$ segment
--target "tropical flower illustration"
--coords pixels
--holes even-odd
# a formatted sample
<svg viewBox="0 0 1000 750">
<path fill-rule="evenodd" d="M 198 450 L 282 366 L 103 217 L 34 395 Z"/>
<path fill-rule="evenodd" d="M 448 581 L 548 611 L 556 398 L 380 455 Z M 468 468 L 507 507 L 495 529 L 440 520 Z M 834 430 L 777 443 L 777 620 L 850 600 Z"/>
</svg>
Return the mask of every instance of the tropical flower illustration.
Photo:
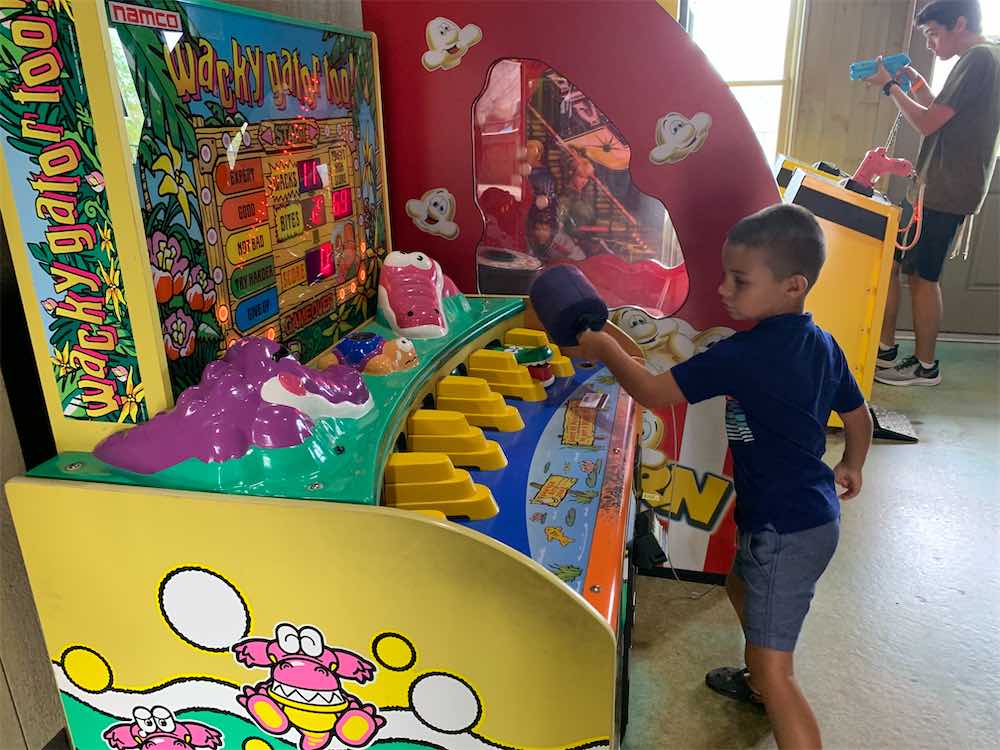
<svg viewBox="0 0 1000 750">
<path fill-rule="evenodd" d="M 87 174 L 85 178 L 87 182 L 96 193 L 102 192 L 105 188 L 105 179 L 100 171 L 95 170 L 88 174 Z"/>
<path fill-rule="evenodd" d="M 223 274 L 221 268 L 216 268 L 210 277 L 202 266 L 195 265 L 192 270 L 190 276 L 190 284 L 185 293 L 185 297 L 192 311 L 205 312 L 212 309 L 216 301 L 215 285 L 223 280 Z"/>
<path fill-rule="evenodd" d="M 101 247 L 109 257 L 113 249 L 113 235 L 110 223 L 104 223 L 100 229 L 100 239 Z"/>
<path fill-rule="evenodd" d="M 181 154 L 174 146 L 168 135 L 167 140 L 167 153 L 163 153 L 152 163 L 152 171 L 160 172 L 164 175 L 157 193 L 162 197 L 170 195 L 176 196 L 187 226 L 191 226 L 191 207 L 188 196 L 194 196 L 196 192 L 195 188 L 190 178 L 184 170 Z"/>
<path fill-rule="evenodd" d="M 164 321 L 163 326 L 165 347 L 169 359 L 174 360 L 190 356 L 195 350 L 195 328 L 193 319 L 182 310 L 177 310 Z"/>
<path fill-rule="evenodd" d="M 56 376 L 60 379 L 66 378 L 70 373 L 77 369 L 70 358 L 70 343 L 66 342 L 62 350 L 56 349 L 51 357 L 51 360 L 54 366 Z"/>
<path fill-rule="evenodd" d="M 123 423 L 129 420 L 135 423 L 140 412 L 140 404 L 144 399 L 144 387 L 142 383 L 134 384 L 132 368 L 129 368 L 125 386 L 125 393 L 119 396 L 120 407 L 120 412 L 118 422 Z"/>
<path fill-rule="evenodd" d="M 189 269 L 189 261 L 182 256 L 180 244 L 176 238 L 169 236 L 157 230 L 148 241 L 149 254 L 152 270 L 155 294 L 157 301 L 162 304 L 170 300 L 173 296 L 181 293 L 187 284 Z"/>
<path fill-rule="evenodd" d="M 116 257 L 110 257 L 107 271 L 101 262 L 97 262 L 99 274 L 105 285 L 105 295 L 104 299 L 105 305 L 111 304 L 117 321 L 121 321 L 121 308 L 125 306 L 125 298 L 121 286 L 121 272 Z"/>
<path fill-rule="evenodd" d="M 50 3 L 56 11 L 65 13 L 71 20 L 75 20 L 73 14 L 71 0 L 50 0 Z"/>
</svg>

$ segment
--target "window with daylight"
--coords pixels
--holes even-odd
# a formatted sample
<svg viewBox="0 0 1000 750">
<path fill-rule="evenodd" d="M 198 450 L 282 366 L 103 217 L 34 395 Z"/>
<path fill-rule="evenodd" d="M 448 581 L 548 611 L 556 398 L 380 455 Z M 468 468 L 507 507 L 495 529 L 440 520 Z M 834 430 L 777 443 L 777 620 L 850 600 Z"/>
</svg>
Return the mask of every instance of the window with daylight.
<svg viewBox="0 0 1000 750">
<path fill-rule="evenodd" d="M 802 0 L 768 0 L 762 3 L 743 0 L 687 0 L 687 27 L 690 34 L 731 89 L 740 104 L 759 140 L 768 160 L 786 148 L 794 69 L 794 59 L 801 27 Z"/>
</svg>

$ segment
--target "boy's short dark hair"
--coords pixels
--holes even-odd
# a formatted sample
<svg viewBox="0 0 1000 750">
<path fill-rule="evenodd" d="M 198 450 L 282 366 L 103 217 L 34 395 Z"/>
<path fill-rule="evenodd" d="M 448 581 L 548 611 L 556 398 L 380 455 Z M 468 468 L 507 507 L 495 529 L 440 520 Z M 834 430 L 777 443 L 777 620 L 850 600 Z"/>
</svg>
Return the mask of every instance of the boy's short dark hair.
<svg viewBox="0 0 1000 750">
<path fill-rule="evenodd" d="M 811 212 L 802 207 L 789 204 L 780 204 L 766 208 L 739 221 L 727 234 L 728 243 L 763 251 L 766 256 L 766 263 L 777 279 L 784 279 L 797 274 L 806 277 L 810 290 L 814 285 L 825 261 L 825 240 L 821 227 Z"/>
<path fill-rule="evenodd" d="M 918 26 L 922 26 L 935 21 L 949 31 L 953 29 L 959 17 L 966 17 L 966 30 L 976 33 L 981 32 L 981 9 L 979 0 L 934 0 L 922 8 L 915 19 Z"/>
</svg>

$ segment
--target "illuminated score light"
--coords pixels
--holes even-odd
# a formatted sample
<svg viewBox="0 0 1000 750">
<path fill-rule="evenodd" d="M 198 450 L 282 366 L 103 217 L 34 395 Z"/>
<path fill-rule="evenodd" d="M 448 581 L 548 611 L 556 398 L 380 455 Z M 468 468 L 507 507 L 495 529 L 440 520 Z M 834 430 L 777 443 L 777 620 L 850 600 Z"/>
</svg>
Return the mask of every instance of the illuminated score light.
<svg viewBox="0 0 1000 750">
<path fill-rule="evenodd" d="M 306 200 L 303 204 L 305 219 L 306 229 L 310 229 L 318 227 L 326 223 L 325 203 L 325 195 L 321 193 Z"/>
<path fill-rule="evenodd" d="M 313 191 L 323 187 L 319 167 L 321 162 L 317 157 L 308 159 L 300 160 L 297 164 L 298 179 L 300 191 L 304 193 Z"/>
<path fill-rule="evenodd" d="M 350 186 L 335 191 L 332 195 L 334 218 L 336 220 L 352 215 L 352 199 Z"/>
<path fill-rule="evenodd" d="M 320 274 L 324 277 L 331 275 L 334 269 L 332 244 L 328 242 L 322 244 L 320 247 Z"/>
<path fill-rule="evenodd" d="M 307 283 L 312 284 L 332 276 L 335 271 L 334 249 L 332 242 L 326 242 L 307 252 L 305 258 L 306 263 Z"/>
</svg>

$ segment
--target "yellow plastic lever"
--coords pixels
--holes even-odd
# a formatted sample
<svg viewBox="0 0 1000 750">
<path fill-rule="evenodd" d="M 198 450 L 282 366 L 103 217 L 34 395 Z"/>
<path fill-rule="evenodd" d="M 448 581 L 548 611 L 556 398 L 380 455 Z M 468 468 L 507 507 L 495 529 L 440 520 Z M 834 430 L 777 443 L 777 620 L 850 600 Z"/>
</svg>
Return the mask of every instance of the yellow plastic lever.
<svg viewBox="0 0 1000 750">
<path fill-rule="evenodd" d="M 513 353 L 504 351 L 484 349 L 472 353 L 468 361 L 468 373 L 470 377 L 479 377 L 487 381 L 493 390 L 503 395 L 515 397 L 528 401 L 541 401 L 546 399 L 545 390 L 541 383 L 533 379 L 525 366 L 517 364 Z"/>
<path fill-rule="evenodd" d="M 471 467 L 487 470 L 498 470 L 507 466 L 507 460 L 498 442 L 485 439 L 482 429 L 470 425 L 463 414 L 456 411 L 419 409 L 410 415 L 407 424 L 407 448 L 412 451 L 435 451 L 445 453 L 456 466 Z"/>
<path fill-rule="evenodd" d="M 469 473 L 461 469 L 455 469 L 450 459 L 444 453 L 414 452 L 391 454 L 386 466 L 384 499 L 387 505 L 408 510 L 435 510 L 451 517 L 467 517 L 473 520 L 485 519 L 497 515 L 499 509 L 488 487 L 474 483 Z"/>
<path fill-rule="evenodd" d="M 502 431 L 511 432 L 523 429 L 524 424 L 517 409 L 505 402 L 501 394 L 491 390 L 489 384 L 480 377 L 446 376 L 438 383 L 436 391 L 436 405 L 439 409 L 457 411 L 464 414 L 469 424 L 481 427 L 492 427 Z"/>
</svg>

